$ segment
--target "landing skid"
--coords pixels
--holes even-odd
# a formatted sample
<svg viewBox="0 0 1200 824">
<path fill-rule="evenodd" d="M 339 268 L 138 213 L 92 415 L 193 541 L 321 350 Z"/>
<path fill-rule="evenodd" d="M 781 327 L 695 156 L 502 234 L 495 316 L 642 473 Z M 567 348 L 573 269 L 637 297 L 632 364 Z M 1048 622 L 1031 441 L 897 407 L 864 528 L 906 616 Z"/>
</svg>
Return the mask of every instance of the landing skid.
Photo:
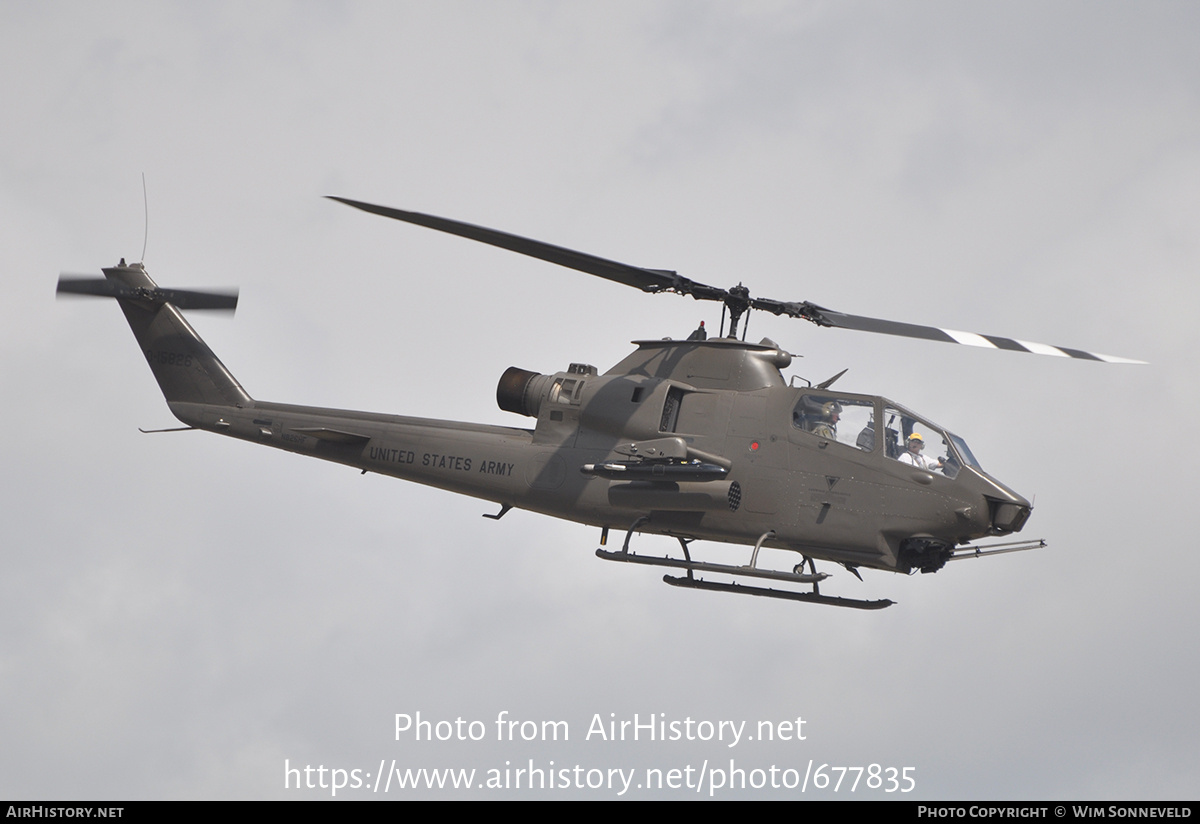
<svg viewBox="0 0 1200 824">
<path fill-rule="evenodd" d="M 760 596 L 866 610 L 878 610 L 893 605 L 893 601 L 886 599 L 870 601 L 822 595 L 816 592 L 808 593 L 741 585 L 734 583 L 723 583 L 690 578 L 663 576 L 664 582 L 673 586 Z"/>
<path fill-rule="evenodd" d="M 722 564 L 692 560 L 688 548 L 689 540 L 676 536 L 684 553 L 683 559 L 660 556 L 637 555 L 628 550 L 632 534 L 650 519 L 644 517 L 639 519 L 628 529 L 622 549 L 618 551 L 609 551 L 602 548 L 596 550 L 597 557 L 606 560 L 683 569 L 687 571 L 686 577 L 663 576 L 663 581 L 672 586 L 759 596 L 867 610 L 881 609 L 894 604 L 890 599 L 870 601 L 820 595 L 819 583 L 830 576 L 826 573 L 817 573 L 812 558 L 806 558 L 810 572 L 803 573 L 804 560 L 791 572 L 757 568 L 757 556 L 764 542 L 774 537 L 775 532 L 768 532 L 759 537 L 748 565 Z M 693 573 L 698 571 L 773 580 L 799 584 L 810 584 L 813 592 L 801 592 L 731 583 L 716 582 L 695 578 Z"/>
</svg>

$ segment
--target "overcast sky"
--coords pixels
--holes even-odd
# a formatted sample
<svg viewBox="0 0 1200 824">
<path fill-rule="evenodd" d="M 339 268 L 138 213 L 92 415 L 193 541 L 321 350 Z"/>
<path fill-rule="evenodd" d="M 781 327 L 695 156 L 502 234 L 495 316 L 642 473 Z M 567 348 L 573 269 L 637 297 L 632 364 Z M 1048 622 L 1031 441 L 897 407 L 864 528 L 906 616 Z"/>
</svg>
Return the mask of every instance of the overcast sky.
<svg viewBox="0 0 1200 824">
<path fill-rule="evenodd" d="M 406 768 L 543 769 L 648 769 L 857 767 L 912 768 L 916 799 L 1195 799 L 1200 791 L 1195 505 L 1200 205 L 1200 8 L 1188 3 L 637 3 L 2 3 L 0 8 L 0 237 L 7 259 L 0 323 L 3 522 L 0 576 L 0 796 L 53 799 L 329 797 L 331 790 L 285 790 L 285 764 L 378 773 L 380 762 Z M 551 374 L 578 360 L 607 370 L 640 338 L 686 335 L 702 319 L 717 326 L 719 306 L 637 291 L 491 248 L 353 211 L 320 196 L 333 194 L 456 218 L 782 300 L 810 300 L 836 310 L 1070 346 L 1150 361 L 1150 366 L 1116 366 L 863 335 L 758 315 L 749 330 L 801 355 L 787 372 L 818 382 L 849 366 L 838 388 L 888 396 L 959 432 L 987 470 L 1037 504 L 1023 537 L 1048 539 L 1048 550 L 952 564 L 934 576 L 835 573 L 822 592 L 898 602 L 874 614 L 668 588 L 655 571 L 596 560 L 597 530 L 522 512 L 486 521 L 494 505 L 202 433 L 139 434 L 174 423 L 116 305 L 53 298 L 56 276 L 142 258 L 144 172 L 149 195 L 148 270 L 162 286 L 242 288 L 237 318 L 194 316 L 195 326 L 255 399 L 527 426 L 495 406 L 495 383 L 508 365 Z M 593 718 L 634 718 L 804 724 L 805 741 L 604 741 L 585 737 Z M 397 713 L 487 724 L 480 742 L 395 740 Z M 495 718 L 568 722 L 569 742 L 496 742 Z M 899 797 L 874 790 L 718 790 L 717 797 Z M 444 789 L 429 797 L 529 797 L 529 792 Z M 610 787 L 531 794 L 611 799 Z M 696 797 L 696 791 L 636 789 L 624 797 Z M 643 536 L 642 552 L 674 542 Z"/>
</svg>

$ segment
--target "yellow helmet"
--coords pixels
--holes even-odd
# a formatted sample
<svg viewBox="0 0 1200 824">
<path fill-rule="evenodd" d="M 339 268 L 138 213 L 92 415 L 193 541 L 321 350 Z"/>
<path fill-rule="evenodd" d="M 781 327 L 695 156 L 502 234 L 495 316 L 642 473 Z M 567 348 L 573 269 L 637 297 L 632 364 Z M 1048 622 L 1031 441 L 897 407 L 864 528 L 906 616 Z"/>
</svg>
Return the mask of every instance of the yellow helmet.
<svg viewBox="0 0 1200 824">
<path fill-rule="evenodd" d="M 923 442 L 923 438 L 918 432 L 913 432 L 908 438 L 908 440 L 917 440 Z"/>
</svg>

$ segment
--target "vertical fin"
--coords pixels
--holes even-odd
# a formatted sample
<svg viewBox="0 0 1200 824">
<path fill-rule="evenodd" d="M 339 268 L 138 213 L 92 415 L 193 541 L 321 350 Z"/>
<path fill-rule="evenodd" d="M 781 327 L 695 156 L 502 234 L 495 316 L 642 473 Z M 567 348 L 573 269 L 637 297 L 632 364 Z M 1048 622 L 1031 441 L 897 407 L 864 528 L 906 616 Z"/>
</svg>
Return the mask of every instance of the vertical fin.
<svg viewBox="0 0 1200 824">
<path fill-rule="evenodd" d="M 226 406 L 244 406 L 252 403 L 250 396 L 183 317 L 178 308 L 166 301 L 118 298 L 118 302 L 169 405 L 185 403 Z M 122 265 L 102 270 L 109 280 L 133 288 L 158 289 L 140 263 L 125 265 L 123 260 Z"/>
</svg>

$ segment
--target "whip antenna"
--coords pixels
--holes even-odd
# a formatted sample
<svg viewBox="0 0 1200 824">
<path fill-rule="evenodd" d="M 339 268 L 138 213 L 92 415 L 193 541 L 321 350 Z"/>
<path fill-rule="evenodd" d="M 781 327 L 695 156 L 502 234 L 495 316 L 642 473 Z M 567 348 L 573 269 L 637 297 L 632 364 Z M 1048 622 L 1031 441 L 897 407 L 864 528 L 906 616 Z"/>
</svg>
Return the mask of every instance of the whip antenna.
<svg viewBox="0 0 1200 824">
<path fill-rule="evenodd" d="M 148 200 L 146 188 L 146 181 L 144 171 L 142 177 L 144 201 L 144 241 L 141 262 L 144 263 L 145 255 L 148 242 Z"/>
</svg>

